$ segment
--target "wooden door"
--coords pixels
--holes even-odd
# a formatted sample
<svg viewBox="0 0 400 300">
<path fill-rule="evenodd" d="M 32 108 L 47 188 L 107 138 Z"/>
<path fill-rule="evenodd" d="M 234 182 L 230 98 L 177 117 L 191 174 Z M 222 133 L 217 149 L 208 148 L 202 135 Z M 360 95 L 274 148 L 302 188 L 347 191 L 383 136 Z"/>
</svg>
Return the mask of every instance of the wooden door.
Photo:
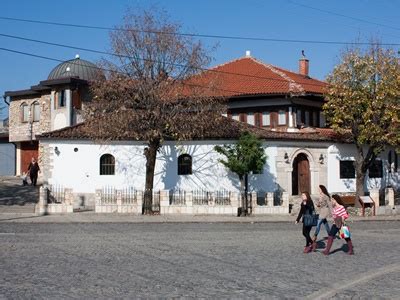
<svg viewBox="0 0 400 300">
<path fill-rule="evenodd" d="M 38 159 L 38 142 L 34 141 L 35 142 L 25 142 L 21 143 L 21 163 L 20 167 L 21 175 L 23 172 L 27 172 L 27 170 L 33 156 L 37 161 Z"/>
<path fill-rule="evenodd" d="M 310 169 L 309 162 L 306 155 L 304 154 L 299 154 L 295 159 L 293 163 L 292 184 L 292 194 L 294 195 L 298 195 L 305 191 L 309 192 L 311 193 L 310 189 L 311 185 L 310 174 Z"/>
</svg>

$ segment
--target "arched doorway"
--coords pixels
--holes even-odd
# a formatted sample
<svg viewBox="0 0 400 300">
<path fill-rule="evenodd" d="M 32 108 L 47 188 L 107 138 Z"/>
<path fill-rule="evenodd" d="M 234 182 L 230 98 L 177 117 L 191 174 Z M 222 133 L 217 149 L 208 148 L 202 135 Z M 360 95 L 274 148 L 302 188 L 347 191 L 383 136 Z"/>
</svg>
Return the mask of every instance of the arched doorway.
<svg viewBox="0 0 400 300">
<path fill-rule="evenodd" d="M 311 193 L 310 189 L 311 187 L 310 166 L 309 161 L 307 157 L 304 153 L 299 153 L 293 162 L 292 181 L 292 195 L 299 195 L 302 191 L 307 191 Z"/>
</svg>

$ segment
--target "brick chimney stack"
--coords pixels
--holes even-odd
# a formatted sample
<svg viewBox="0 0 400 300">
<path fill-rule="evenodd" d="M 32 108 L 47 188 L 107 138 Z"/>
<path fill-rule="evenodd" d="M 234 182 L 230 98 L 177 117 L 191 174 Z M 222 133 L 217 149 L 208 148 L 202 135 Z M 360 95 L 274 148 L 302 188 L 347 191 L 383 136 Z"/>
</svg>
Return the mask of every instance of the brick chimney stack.
<svg viewBox="0 0 400 300">
<path fill-rule="evenodd" d="M 307 77 L 309 76 L 309 60 L 305 57 L 304 50 L 302 50 L 302 56 L 299 60 L 299 74 L 300 74 Z"/>
</svg>

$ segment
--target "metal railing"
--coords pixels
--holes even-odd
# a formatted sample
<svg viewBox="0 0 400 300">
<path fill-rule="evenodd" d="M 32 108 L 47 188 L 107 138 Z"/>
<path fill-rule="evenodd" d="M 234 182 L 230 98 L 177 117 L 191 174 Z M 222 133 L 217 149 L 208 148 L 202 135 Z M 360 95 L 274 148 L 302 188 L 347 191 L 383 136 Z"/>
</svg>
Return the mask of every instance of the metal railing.
<svg viewBox="0 0 400 300">
<path fill-rule="evenodd" d="M 139 192 L 132 187 L 126 187 L 121 190 L 121 196 L 122 204 L 137 204 L 137 201 Z"/>
<path fill-rule="evenodd" d="M 64 203 L 65 201 L 65 189 L 63 186 L 59 185 L 49 185 L 48 190 L 48 203 Z"/>
<path fill-rule="evenodd" d="M 193 205 L 208 205 L 210 200 L 212 197 L 212 196 L 211 192 L 203 190 L 193 190 L 192 193 L 192 197 Z"/>
<path fill-rule="evenodd" d="M 180 205 L 182 206 L 186 205 L 186 191 L 182 190 L 170 190 L 169 193 L 169 201 L 170 205 Z"/>
<path fill-rule="evenodd" d="M 114 187 L 108 186 L 106 186 L 102 188 L 101 199 L 101 204 L 116 204 L 117 202 L 117 191 Z"/>
<path fill-rule="evenodd" d="M 214 200 L 215 205 L 230 205 L 231 203 L 230 199 L 231 193 L 230 191 L 222 190 L 218 191 L 213 192 Z"/>
</svg>

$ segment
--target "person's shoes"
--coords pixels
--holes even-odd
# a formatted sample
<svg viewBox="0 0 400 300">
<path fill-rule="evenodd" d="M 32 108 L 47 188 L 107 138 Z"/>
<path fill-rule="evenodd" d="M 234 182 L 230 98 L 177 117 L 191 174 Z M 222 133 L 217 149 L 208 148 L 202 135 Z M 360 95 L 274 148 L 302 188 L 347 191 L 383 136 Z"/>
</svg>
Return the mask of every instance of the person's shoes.
<svg viewBox="0 0 400 300">
<path fill-rule="evenodd" d="M 350 255 L 354 255 L 353 247 L 352 242 L 353 241 L 349 240 L 347 242 L 348 247 L 348 251 L 347 254 Z"/>
<path fill-rule="evenodd" d="M 311 246 L 306 246 L 303 251 L 303 253 L 310 253 L 312 249 L 311 250 Z"/>
<path fill-rule="evenodd" d="M 312 246 L 312 251 L 315 252 L 317 248 L 317 244 L 316 241 L 313 241 Z"/>
<path fill-rule="evenodd" d="M 322 253 L 325 255 L 329 255 L 331 247 L 332 247 L 334 237 L 330 236 L 329 235 L 326 247 Z"/>
</svg>

